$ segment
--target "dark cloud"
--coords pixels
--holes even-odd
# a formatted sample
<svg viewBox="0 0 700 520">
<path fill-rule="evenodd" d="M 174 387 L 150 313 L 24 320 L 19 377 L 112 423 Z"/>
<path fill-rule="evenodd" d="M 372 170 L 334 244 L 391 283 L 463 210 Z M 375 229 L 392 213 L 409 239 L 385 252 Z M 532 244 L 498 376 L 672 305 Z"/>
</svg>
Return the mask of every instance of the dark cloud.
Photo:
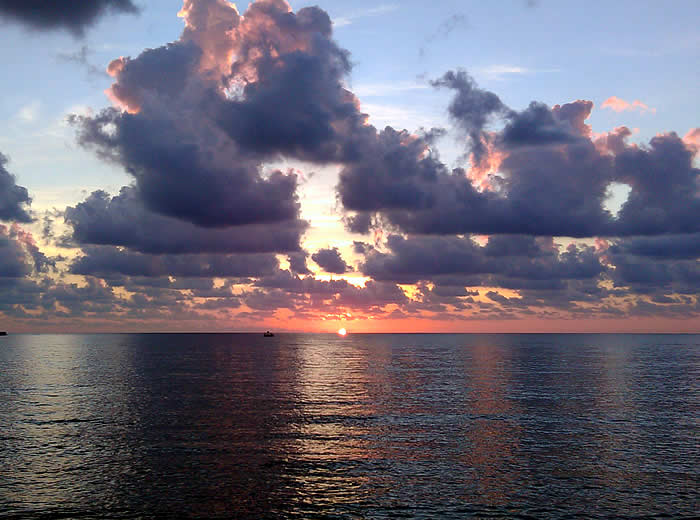
<svg viewBox="0 0 700 520">
<path fill-rule="evenodd" d="M 512 246 L 504 247 L 505 238 L 501 237 L 491 237 L 492 245 L 481 246 L 469 237 L 434 237 L 428 236 L 404 238 L 398 235 L 390 235 L 387 241 L 388 252 L 371 251 L 360 266 L 362 272 L 376 280 L 392 281 L 400 283 L 416 283 L 420 281 L 433 281 L 445 283 L 445 277 L 456 275 L 463 276 L 475 276 L 469 285 L 481 285 L 487 275 L 526 281 L 547 281 L 582 279 L 595 279 L 606 270 L 594 248 L 570 246 L 562 253 L 552 242 L 528 237 L 515 239 Z M 464 279 L 461 286 L 468 285 Z"/>
<path fill-rule="evenodd" d="M 247 84 L 240 100 L 226 101 L 219 106 L 218 121 L 223 129 L 243 148 L 262 155 L 279 154 L 315 161 L 332 161 L 352 153 L 347 142 L 349 134 L 344 128 L 336 129 L 337 122 L 342 121 L 354 128 L 360 128 L 363 119 L 358 112 L 354 98 L 342 85 L 342 79 L 350 69 L 347 55 L 329 41 L 314 40 L 312 47 L 306 52 L 296 51 L 273 60 L 261 62 L 258 67 L 258 81 Z"/>
<path fill-rule="evenodd" d="M 56 258 L 50 258 L 39 249 L 32 234 L 16 224 L 5 226 L 0 223 L 0 278 L 9 279 L 17 279 L 29 276 L 33 274 L 40 274 L 56 268 Z"/>
<path fill-rule="evenodd" d="M 350 268 L 342 258 L 338 249 L 334 247 L 334 248 L 321 249 L 319 250 L 311 256 L 312 260 L 322 268 L 326 272 L 336 274 L 342 274 L 350 270 Z"/>
<path fill-rule="evenodd" d="M 57 258 L 50 258 L 40 250 L 32 234 L 22 228 L 18 225 L 14 224 L 9 228 L 9 237 L 22 246 L 26 253 L 33 263 L 33 268 L 36 273 L 42 273 L 56 268 L 56 264 Z"/>
<path fill-rule="evenodd" d="M 84 69 L 90 77 L 101 78 L 105 78 L 109 77 L 104 66 L 98 66 L 89 61 L 89 56 L 92 52 L 88 46 L 84 45 L 78 51 L 71 53 L 58 53 L 57 58 L 63 62 L 76 64 Z"/>
<path fill-rule="evenodd" d="M 425 55 L 427 48 L 436 41 L 442 39 L 447 39 L 450 35 L 454 31 L 468 27 L 468 21 L 466 16 L 461 13 L 454 13 L 446 18 L 437 26 L 435 30 L 424 39 L 423 43 L 419 49 L 419 53 L 422 58 Z"/>
<path fill-rule="evenodd" d="M 696 233 L 700 231 L 700 169 L 693 167 L 693 152 L 674 132 L 653 137 L 647 147 L 629 146 L 615 156 L 615 180 L 629 185 L 631 189 L 628 199 L 618 213 L 619 227 L 627 234 L 641 235 L 675 233 Z"/>
<path fill-rule="evenodd" d="M 449 106 L 449 115 L 468 136 L 476 162 L 480 162 L 485 151 L 482 141 L 483 132 L 487 124 L 493 116 L 498 115 L 504 116 L 510 114 L 510 109 L 504 105 L 498 96 L 492 92 L 478 88 L 474 80 L 463 71 L 448 71 L 444 76 L 430 83 L 435 87 L 446 87 L 456 91 L 455 95 Z"/>
<path fill-rule="evenodd" d="M 184 121 L 171 112 L 130 114 L 109 109 L 96 118 L 73 118 L 76 124 L 82 125 L 79 138 L 82 143 L 96 145 L 105 154 L 120 162 L 134 176 L 139 194 L 147 208 L 154 212 L 184 220 L 203 227 L 221 227 L 285 221 L 298 218 L 299 205 L 296 193 L 297 177 L 277 170 L 264 178 L 259 164 L 236 155 L 234 144 L 228 151 L 226 144 L 215 140 L 206 140 L 207 130 L 201 127 L 192 134 L 191 121 Z"/>
<path fill-rule="evenodd" d="M 609 251 L 614 254 L 630 255 L 660 259 L 686 259 L 691 260 L 700 258 L 700 233 L 684 235 L 671 235 L 656 237 L 634 237 L 615 241 Z"/>
<path fill-rule="evenodd" d="M 300 251 L 300 239 L 307 226 L 306 222 L 299 220 L 270 224 L 253 224 L 222 228 L 200 228 L 191 223 L 155 213 L 146 208 L 134 187 L 123 187 L 118 195 L 113 197 L 102 191 L 93 192 L 85 201 L 65 210 L 65 220 L 73 229 L 73 238 L 77 244 L 124 246 L 137 252 L 156 254 L 291 252 Z"/>
<path fill-rule="evenodd" d="M 356 309 L 361 309 L 367 312 L 377 312 L 386 305 L 403 305 L 408 303 L 409 299 L 401 289 L 395 284 L 372 281 L 367 281 L 364 287 L 358 287 L 350 284 L 347 289 L 340 293 L 337 303 L 341 305 Z"/>
<path fill-rule="evenodd" d="M 31 28 L 44 30 L 57 29 L 66 29 L 79 36 L 83 34 L 86 29 L 107 13 L 135 13 L 139 10 L 131 0 L 94 0 L 74 2 L 46 1 L 42 0 L 0 0 L 0 15 L 12 20 L 18 21 Z"/>
<path fill-rule="evenodd" d="M 290 270 L 295 273 L 302 275 L 311 274 L 311 272 L 308 268 L 306 262 L 308 254 L 304 251 L 288 254 L 288 261 L 290 265 Z"/>
<path fill-rule="evenodd" d="M 514 234 L 583 237 L 697 233 L 700 229 L 700 171 L 692 165 L 695 150 L 673 133 L 656 136 L 647 147 L 626 144 L 627 129 L 618 129 L 610 135 L 596 138 L 585 121 L 592 109 L 592 102 L 581 100 L 551 108 L 534 102 L 525 110 L 516 112 L 506 108 L 496 96 L 477 88 L 464 72 L 448 74 L 434 84 L 455 89 L 456 93 L 450 108 L 451 115 L 470 136 L 473 163 L 470 170 L 455 169 L 451 171 L 441 162 L 428 139 L 387 128 L 368 143 L 362 156 L 342 170 L 338 187 L 340 199 L 346 209 L 354 212 L 351 223 L 360 222 L 353 230 L 361 231 L 384 220 L 406 232 L 429 234 Z M 605 207 L 611 183 L 623 183 L 632 187 L 629 197 L 616 217 Z M 489 118 L 497 114 L 507 121 L 501 132 L 483 130 Z"/>
<path fill-rule="evenodd" d="M 521 146 L 531 146 L 574 143 L 587 133 L 587 127 L 583 122 L 590 114 L 593 106 L 592 102 L 579 100 L 562 106 L 558 105 L 551 109 L 547 105 L 537 102 L 532 102 L 529 107 L 521 112 L 514 112 L 510 114 L 509 122 L 505 126 L 501 135 L 502 145 L 506 148 L 515 148 Z"/>
<path fill-rule="evenodd" d="M 264 172 L 264 162 L 286 156 L 317 162 L 339 161 L 357 155 L 365 132 L 365 116 L 359 113 L 357 99 L 342 85 L 350 68 L 348 54 L 330 39 L 331 23 L 326 13 L 317 8 L 305 8 L 294 14 L 284 2 L 257 2 L 250 5 L 243 18 L 225 2 L 187 2 L 182 11 L 187 25 L 179 41 L 159 48 L 146 50 L 137 57 L 114 60 L 108 70 L 116 79 L 109 92 L 110 97 L 128 111 L 108 109 L 93 117 L 72 117 L 81 144 L 95 148 L 98 154 L 121 165 L 134 177 L 140 196 L 149 210 L 211 228 L 257 223 L 286 221 L 298 218 L 297 177 L 293 172 Z"/>
<path fill-rule="evenodd" d="M 32 218 L 25 207 L 32 203 L 26 188 L 17 185 L 15 176 L 10 173 L 4 168 L 8 161 L 7 157 L 0 153 L 0 220 L 24 222 L 31 222 Z"/>
<path fill-rule="evenodd" d="M 347 281 L 343 279 L 325 281 L 316 279 L 312 277 L 301 277 L 289 271 L 278 271 L 272 275 L 263 277 L 255 282 L 256 287 L 271 289 L 280 289 L 293 294 L 300 294 L 323 295 L 330 296 L 341 292 L 346 289 L 349 285 Z"/>
<path fill-rule="evenodd" d="M 273 273 L 278 268 L 278 262 L 274 254 L 224 255 L 190 254 L 172 255 L 151 255 L 134 252 L 110 246 L 85 246 L 82 254 L 70 265 L 70 273 L 97 276 L 121 275 L 155 277 L 171 276 L 194 277 L 255 277 Z"/>
<path fill-rule="evenodd" d="M 6 226 L 0 225 L 0 280 L 14 278 L 21 278 L 31 273 L 31 268 L 27 261 L 26 252 L 21 243 L 12 236 L 10 230 Z"/>
<path fill-rule="evenodd" d="M 366 254 L 373 249 L 373 246 L 364 242 L 358 241 L 353 241 L 353 251 L 358 254 Z"/>
<path fill-rule="evenodd" d="M 700 292 L 700 260 L 678 260 L 661 262 L 644 258 L 619 255 L 612 258 L 615 268 L 612 277 L 617 287 L 629 287 L 631 292 L 640 294 L 673 293 L 696 295 Z"/>
</svg>

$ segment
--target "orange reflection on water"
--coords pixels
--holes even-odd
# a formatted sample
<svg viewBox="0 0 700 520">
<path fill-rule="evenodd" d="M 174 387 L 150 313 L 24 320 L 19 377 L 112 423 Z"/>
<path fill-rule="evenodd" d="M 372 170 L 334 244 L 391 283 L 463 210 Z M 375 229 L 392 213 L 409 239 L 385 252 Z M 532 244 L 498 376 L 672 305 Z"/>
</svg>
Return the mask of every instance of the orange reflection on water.
<svg viewBox="0 0 700 520">
<path fill-rule="evenodd" d="M 520 479 L 519 464 L 515 461 L 521 429 L 511 418 L 516 409 L 514 405 L 506 396 L 510 361 L 509 352 L 494 344 L 480 344 L 469 348 L 469 356 L 465 360 L 466 382 L 469 388 L 466 414 L 472 417 L 467 427 L 463 456 L 464 462 L 474 470 L 474 486 L 480 500 L 492 505 L 502 505 L 508 502 L 510 495 Z"/>
<path fill-rule="evenodd" d="M 305 336 L 299 349 L 298 382 L 299 403 L 302 408 L 303 420 L 299 426 L 300 451 L 305 459 L 323 459 L 336 461 L 364 459 L 369 457 L 369 445 L 367 439 L 370 434 L 366 419 L 376 413 L 368 390 L 368 363 L 364 349 L 347 345 L 343 336 L 333 335 Z"/>
</svg>

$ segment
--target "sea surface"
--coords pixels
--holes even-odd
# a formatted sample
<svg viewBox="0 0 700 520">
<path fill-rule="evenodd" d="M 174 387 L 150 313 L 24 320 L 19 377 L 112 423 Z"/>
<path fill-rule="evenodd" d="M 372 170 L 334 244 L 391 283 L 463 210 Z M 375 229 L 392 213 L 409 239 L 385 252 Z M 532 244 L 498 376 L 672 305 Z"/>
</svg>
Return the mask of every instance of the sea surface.
<svg viewBox="0 0 700 520">
<path fill-rule="evenodd" d="M 266 339 L 260 334 L 126 334 L 122 335 L 12 335 L 0 338 L 0 519 L 11 518 L 350 518 L 689 518 L 700 513 L 700 335 L 480 335 L 422 334 L 350 335 L 282 334 Z"/>
</svg>

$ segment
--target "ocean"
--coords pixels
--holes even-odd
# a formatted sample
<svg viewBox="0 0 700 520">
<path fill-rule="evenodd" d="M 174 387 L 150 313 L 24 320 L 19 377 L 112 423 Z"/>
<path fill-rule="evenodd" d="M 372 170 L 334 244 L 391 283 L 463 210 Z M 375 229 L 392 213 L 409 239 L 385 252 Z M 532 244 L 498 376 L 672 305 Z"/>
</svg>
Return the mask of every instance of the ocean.
<svg viewBox="0 0 700 520">
<path fill-rule="evenodd" d="M 0 338 L 0 518 L 327 518 L 331 519 L 446 518 L 688 518 L 700 513 L 700 335 L 502 334 L 388 334 L 366 335 L 280 334 L 268 339 L 259 334 L 124 334 L 120 335 L 12 335 Z"/>
</svg>

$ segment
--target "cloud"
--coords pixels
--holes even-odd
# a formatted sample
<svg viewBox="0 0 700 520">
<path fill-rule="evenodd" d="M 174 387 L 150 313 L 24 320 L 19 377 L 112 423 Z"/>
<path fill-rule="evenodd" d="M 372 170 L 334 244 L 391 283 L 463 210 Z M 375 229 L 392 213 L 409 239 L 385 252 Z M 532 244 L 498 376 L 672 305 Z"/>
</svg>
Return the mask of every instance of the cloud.
<svg viewBox="0 0 700 520">
<path fill-rule="evenodd" d="M 531 73 L 531 69 L 517 66 L 507 65 L 493 65 L 476 70 L 478 73 L 489 79 L 501 80 L 510 75 L 523 75 Z"/>
<path fill-rule="evenodd" d="M 669 235 L 657 237 L 634 237 L 617 240 L 612 244 L 609 250 L 612 254 L 630 255 L 662 260 L 677 259 L 684 259 L 691 260 L 700 258 L 700 233 L 684 235 Z"/>
<path fill-rule="evenodd" d="M 141 114 L 122 113 L 109 108 L 93 119 L 88 116 L 72 118 L 81 127 L 80 143 L 98 146 L 102 154 L 120 163 L 134 176 L 137 188 L 147 208 L 154 212 L 184 220 L 205 227 L 221 227 L 290 220 L 298 217 L 299 205 L 296 193 L 297 179 L 295 175 L 278 171 L 263 178 L 259 162 L 236 154 L 236 146 L 226 147 L 226 137 L 220 134 L 210 141 L 203 141 L 214 129 L 208 132 L 205 123 L 200 121 L 182 121 L 175 113 Z M 203 123 L 194 134 L 189 124 Z M 111 128 L 116 128 L 116 132 L 110 136 Z"/>
<path fill-rule="evenodd" d="M 289 269 L 294 273 L 300 275 L 306 275 L 311 273 L 307 266 L 306 261 L 308 255 L 305 251 L 301 251 L 303 252 L 292 253 L 288 255 Z"/>
<path fill-rule="evenodd" d="M 130 0 L 92 0 L 84 2 L 75 2 L 68 5 L 64 3 L 39 0 L 0 0 L 0 16 L 19 22 L 30 28 L 44 30 L 67 29 L 77 36 L 82 36 L 87 28 L 94 24 L 108 12 L 117 13 L 137 13 L 139 8 Z"/>
<path fill-rule="evenodd" d="M 259 223 L 221 228 L 201 228 L 189 222 L 155 213 L 145 207 L 136 189 L 131 186 L 122 188 L 118 196 L 111 197 L 103 191 L 93 192 L 86 200 L 65 210 L 65 220 L 72 228 L 72 237 L 78 245 L 108 245 L 125 247 L 137 252 L 153 254 L 231 253 L 293 252 L 301 250 L 300 241 L 308 223 L 295 219 L 273 224 Z"/>
<path fill-rule="evenodd" d="M 186 2 L 181 14 L 187 24 L 179 41 L 159 48 L 146 50 L 136 58 L 121 58 L 110 63 L 109 70 L 116 80 L 108 94 L 124 110 L 106 109 L 96 116 L 73 116 L 81 144 L 95 149 L 102 157 L 122 165 L 134 178 L 140 196 L 149 210 L 206 227 L 221 227 L 298 219 L 297 177 L 294 173 L 279 171 L 263 176 L 264 162 L 287 156 L 317 162 L 339 161 L 356 152 L 354 141 L 362 138 L 365 117 L 357 110 L 357 99 L 342 86 L 349 67 L 348 55 L 330 39 L 331 25 L 327 14 L 317 8 L 305 8 L 293 14 L 286 3 L 277 0 L 252 3 L 242 18 L 227 2 Z M 214 16 L 223 11 L 221 24 Z"/>
<path fill-rule="evenodd" d="M 345 208 L 354 212 L 354 222 L 362 215 L 382 217 L 372 221 L 381 224 L 382 220 L 408 233 L 449 234 L 518 234 L 584 237 L 694 233 L 700 230 L 699 170 L 692 165 L 695 150 L 690 148 L 674 133 L 657 135 L 645 146 L 626 144 L 624 131 L 597 141 L 586 122 L 594 104 L 583 100 L 551 107 L 535 102 L 523 111 L 515 111 L 505 106 L 495 94 L 479 89 L 464 72 L 446 74 L 434 85 L 455 89 L 455 94 L 449 108 L 452 119 L 467 134 L 472 166 L 493 165 L 497 168 L 481 186 L 474 187 L 467 171 L 458 168 L 450 171 L 432 148 L 430 136 L 417 136 L 387 128 L 368 144 L 359 160 L 348 164 L 341 172 L 338 193 Z M 605 208 L 606 194 L 611 183 L 624 183 L 632 188 L 616 218 Z M 501 131 L 486 131 L 486 125 L 496 115 L 506 122 Z"/>
<path fill-rule="evenodd" d="M 186 0 L 180 13 L 186 26 L 178 40 L 132 57 L 120 57 L 109 63 L 111 108 L 72 117 L 79 143 L 124 169 L 133 182 L 113 195 L 98 190 L 62 211 L 68 231 L 57 242 L 71 248 L 68 259 L 50 257 L 17 222 L 0 229 L 0 311 L 26 323 L 57 320 L 73 323 L 175 323 L 179 326 L 254 323 L 269 319 L 314 320 L 401 318 L 442 320 L 587 317 L 644 315 L 693 316 L 698 313 L 699 170 L 693 166 L 698 149 L 695 129 L 682 139 L 675 133 L 661 133 L 645 144 L 631 144 L 627 127 L 595 135 L 587 122 L 594 104 L 584 99 L 553 106 L 535 101 L 521 110 L 508 107 L 497 94 L 482 88 L 464 71 L 449 71 L 431 84 L 451 93 L 448 112 L 470 162 L 465 168 L 448 168 L 435 147 L 446 131 L 434 128 L 412 132 L 390 126 L 374 128 L 356 96 L 349 88 L 350 54 L 333 40 L 330 16 L 317 7 L 293 11 L 283 0 L 257 0 L 242 14 L 226 0 Z M 317 281 L 309 269 L 302 241 L 309 224 L 301 218 L 298 170 L 274 168 L 287 160 L 312 167 L 332 165 L 341 169 L 336 190 L 346 226 L 356 233 L 374 233 L 373 239 L 352 244 L 362 276 Z M 0 165 L 0 220 L 29 221 L 29 195 L 5 169 Z M 341 275 L 351 270 L 337 248 L 323 248 L 310 256 L 325 272 Z M 607 209 L 610 186 L 629 185 L 629 195 L 615 216 Z M 53 215 L 44 220 L 43 239 L 54 242 Z M 87 66 L 87 47 L 68 59 Z"/>
<path fill-rule="evenodd" d="M 510 112 L 497 95 L 492 92 L 478 88 L 474 80 L 463 71 L 454 72 L 449 70 L 443 77 L 431 82 L 434 87 L 443 88 L 450 88 L 456 92 L 448 108 L 450 116 L 457 124 L 468 135 L 474 156 L 477 163 L 481 160 L 484 152 L 482 141 L 483 132 L 486 126 L 495 115 L 507 116 Z"/>
<path fill-rule="evenodd" d="M 22 107 L 18 112 L 16 117 L 20 120 L 25 123 L 32 123 L 36 121 L 39 116 L 39 114 L 41 107 L 41 101 L 36 100 Z"/>
<path fill-rule="evenodd" d="M 272 254 L 226 255 L 205 254 L 151 255 L 134 252 L 110 246 L 84 246 L 82 255 L 72 262 L 69 272 L 76 274 L 106 277 L 117 275 L 155 277 L 171 276 L 180 277 L 249 277 L 262 276 L 274 272 L 278 265 L 276 257 Z"/>
<path fill-rule="evenodd" d="M 322 249 L 319 250 L 311 256 L 312 260 L 322 268 L 326 273 L 342 274 L 350 270 L 350 268 L 342 258 L 337 248 Z"/>
<path fill-rule="evenodd" d="M 31 273 L 31 268 L 26 259 L 26 252 L 21 243 L 11 236 L 9 227 L 0 224 L 0 283 L 3 279 L 16 278 L 21 278 Z"/>
<path fill-rule="evenodd" d="M 366 97 L 377 97 L 393 95 L 404 92 L 416 90 L 424 90 L 430 88 L 429 84 L 409 81 L 394 81 L 396 82 L 382 83 L 371 83 L 354 85 L 353 90 L 354 94 L 361 98 Z"/>
<path fill-rule="evenodd" d="M 58 59 L 64 62 L 77 64 L 83 68 L 90 77 L 106 78 L 110 76 L 106 71 L 104 66 L 101 67 L 94 64 L 89 61 L 89 55 L 92 51 L 88 46 L 84 45 L 78 51 L 71 53 L 59 53 L 56 55 Z"/>
<path fill-rule="evenodd" d="M 647 112 L 656 113 L 656 109 L 650 107 L 644 103 L 638 100 L 633 100 L 631 103 L 615 96 L 613 96 L 606 99 L 601 106 L 603 108 L 608 108 L 616 112 L 633 111 L 637 111 L 643 113 Z"/>
<path fill-rule="evenodd" d="M 397 10 L 400 8 L 399 4 L 381 4 L 375 7 L 356 11 L 341 17 L 337 17 L 332 20 L 333 26 L 337 28 L 343 27 L 352 24 L 355 20 L 367 17 L 377 16 L 389 13 Z"/>
<path fill-rule="evenodd" d="M 26 208 L 31 203 L 31 199 L 26 188 L 17 185 L 15 176 L 9 173 L 5 168 L 8 161 L 7 157 L 0 153 L 0 220 L 24 222 L 30 222 L 33 220 Z"/>
<path fill-rule="evenodd" d="M 427 49 L 431 44 L 440 39 L 447 39 L 452 32 L 468 27 L 467 17 L 461 13 L 454 13 L 446 18 L 437 26 L 435 30 L 426 37 L 419 49 L 419 53 L 421 57 L 425 55 Z"/>
<path fill-rule="evenodd" d="M 472 281 L 480 280 L 482 275 L 496 275 L 507 278 L 527 280 L 557 280 L 595 278 L 605 270 L 593 248 L 572 248 L 560 253 L 550 240 L 527 237 L 491 236 L 486 246 L 480 246 L 470 238 L 417 236 L 406 238 L 396 235 L 390 235 L 386 244 L 390 252 L 386 253 L 373 250 L 366 254 L 365 261 L 359 266 L 362 272 L 376 280 L 389 281 L 400 283 L 416 283 L 422 281 L 438 281 L 450 276 L 476 276 Z"/>
<path fill-rule="evenodd" d="M 700 128 L 693 128 L 688 131 L 683 137 L 683 141 L 689 149 L 690 148 L 693 152 L 696 156 L 700 150 Z"/>
</svg>

